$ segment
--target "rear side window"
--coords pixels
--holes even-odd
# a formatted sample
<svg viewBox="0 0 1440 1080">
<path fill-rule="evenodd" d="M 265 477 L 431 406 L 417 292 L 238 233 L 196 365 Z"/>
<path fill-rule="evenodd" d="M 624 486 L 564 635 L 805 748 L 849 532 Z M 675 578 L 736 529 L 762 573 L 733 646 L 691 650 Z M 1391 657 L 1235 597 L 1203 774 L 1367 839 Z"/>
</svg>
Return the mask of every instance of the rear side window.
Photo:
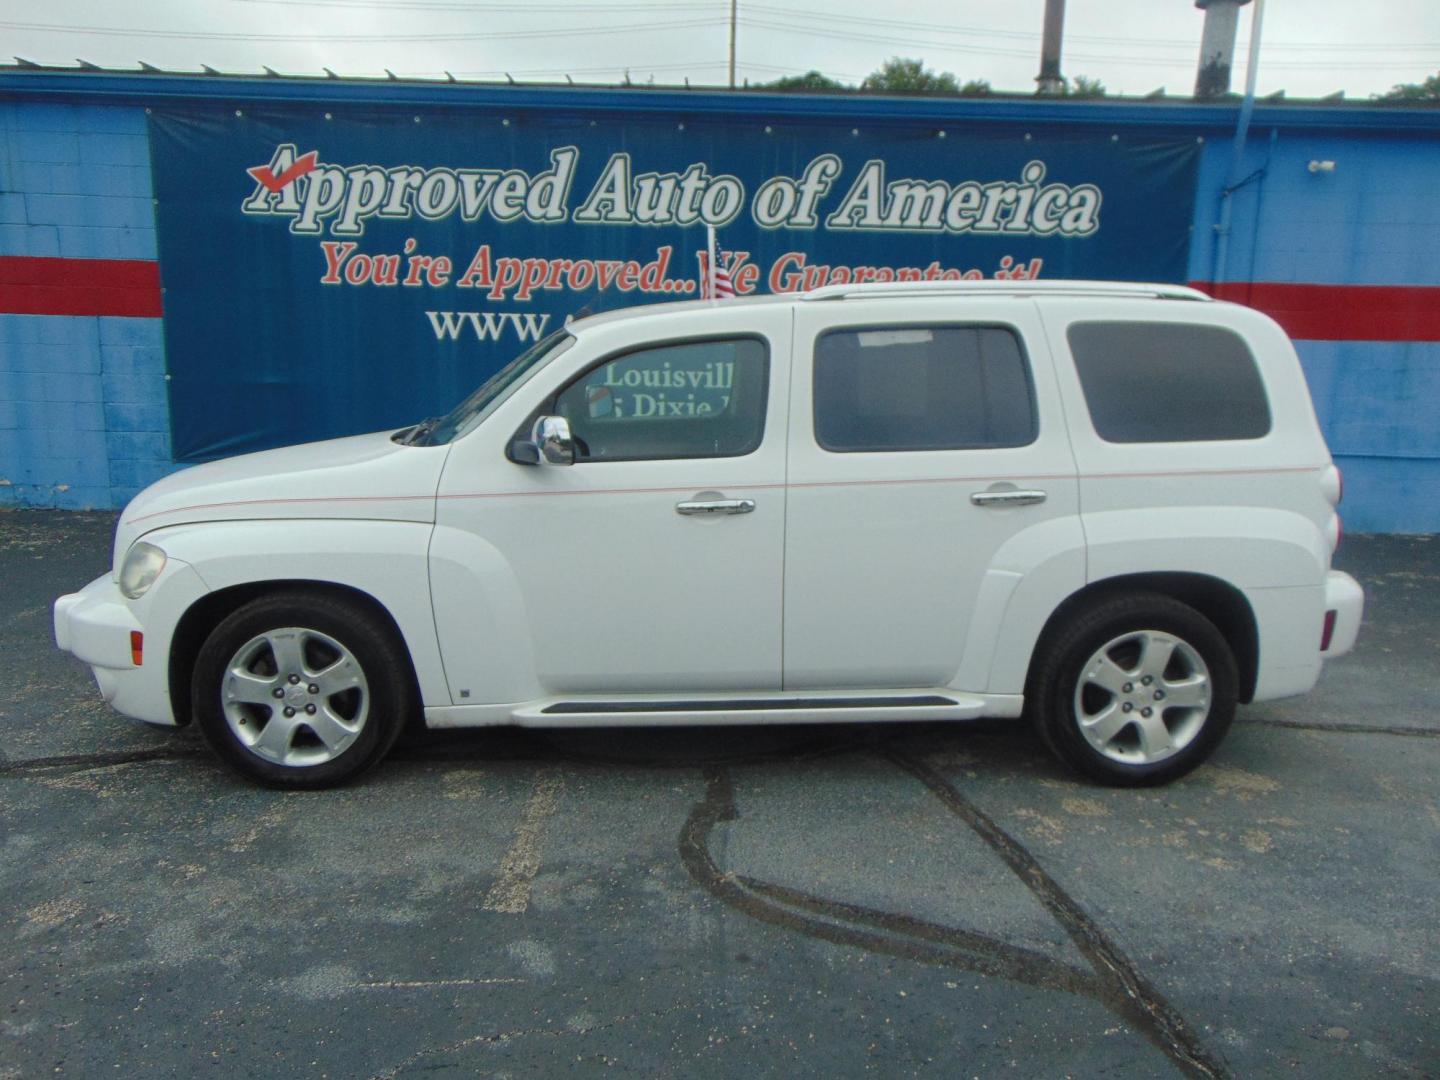
<svg viewBox="0 0 1440 1080">
<path fill-rule="evenodd" d="M 817 339 L 814 368 L 814 419 L 817 442 L 831 452 L 946 450 L 1012 447 L 1033 443 L 1037 433 L 1035 405 L 1028 366 L 1017 336 L 1009 328 L 965 326 L 881 326 L 828 331 Z"/>
<path fill-rule="evenodd" d="M 1137 443 L 1256 439 L 1267 435 L 1271 428 L 1271 412 L 1255 359 L 1240 335 L 1220 327 L 1179 323 L 1133 322 L 1087 322 L 1070 325 L 1068 339 L 1092 422 L 1099 437 L 1111 443 Z"/>
</svg>

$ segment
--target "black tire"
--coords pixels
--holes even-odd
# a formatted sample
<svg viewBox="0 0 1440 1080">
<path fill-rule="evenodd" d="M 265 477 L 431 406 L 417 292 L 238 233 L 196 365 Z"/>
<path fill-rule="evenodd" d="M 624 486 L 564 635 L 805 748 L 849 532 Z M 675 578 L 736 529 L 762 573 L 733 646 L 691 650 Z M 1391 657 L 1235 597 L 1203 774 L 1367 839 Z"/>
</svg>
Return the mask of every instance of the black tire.
<svg viewBox="0 0 1440 1080">
<path fill-rule="evenodd" d="M 393 628 L 360 603 L 320 592 L 284 591 L 260 597 L 238 608 L 212 631 L 198 654 L 192 682 L 192 712 L 207 742 L 224 762 L 258 784 L 285 789 L 317 789 L 345 784 L 379 761 L 389 750 L 415 710 L 414 676 L 406 651 Z M 242 740 L 236 729 L 261 735 L 291 702 L 285 697 L 275 706 L 226 700 L 233 688 L 231 665 L 245 649 L 247 669 L 259 680 L 270 679 L 279 691 L 295 695 L 293 715 L 275 729 L 290 762 L 271 760 Z M 321 687 L 319 675 L 306 674 L 347 654 L 360 673 L 359 685 L 329 694 L 329 683 Z M 280 631 L 275 648 L 292 646 L 300 651 L 300 681 L 293 685 L 279 666 L 279 654 L 265 645 L 246 648 L 273 631 Z M 306 712 L 327 709 L 316 717 L 316 728 L 309 728 Z M 341 749 L 335 750 L 317 734 L 323 728 Z M 320 724 L 330 717 L 339 717 L 348 727 Z M 304 631 L 300 636 L 282 633 L 294 627 Z M 299 697 L 308 691 L 319 696 Z"/>
<path fill-rule="evenodd" d="M 1164 594 L 1135 591 L 1107 596 L 1082 609 L 1046 635 L 1033 662 L 1026 689 L 1027 712 L 1041 739 L 1063 762 L 1089 778 L 1111 786 L 1143 786 L 1164 784 L 1188 773 L 1209 758 L 1232 724 L 1238 700 L 1238 674 L 1233 652 L 1215 625 L 1198 611 Z M 1208 670 L 1208 711 L 1150 703 L 1159 684 L 1140 686 L 1138 677 L 1127 684 L 1133 691 L 1111 693 L 1096 685 L 1085 669 L 1104 647 L 1134 634 L 1134 638 L 1119 645 L 1111 656 L 1125 662 L 1127 647 L 1139 651 L 1146 630 L 1173 637 L 1195 652 Z M 1097 714 L 1113 701 L 1117 709 L 1129 704 L 1125 724 L 1102 753 L 1083 732 L 1077 697 L 1082 707 Z M 1143 705 L 1153 709 L 1166 729 L 1159 734 L 1184 736 L 1183 745 L 1154 760 L 1146 760 L 1138 709 Z M 1174 650 L 1182 666 L 1190 654 Z M 1133 754 L 1136 760 L 1117 760 L 1115 755 Z"/>
</svg>

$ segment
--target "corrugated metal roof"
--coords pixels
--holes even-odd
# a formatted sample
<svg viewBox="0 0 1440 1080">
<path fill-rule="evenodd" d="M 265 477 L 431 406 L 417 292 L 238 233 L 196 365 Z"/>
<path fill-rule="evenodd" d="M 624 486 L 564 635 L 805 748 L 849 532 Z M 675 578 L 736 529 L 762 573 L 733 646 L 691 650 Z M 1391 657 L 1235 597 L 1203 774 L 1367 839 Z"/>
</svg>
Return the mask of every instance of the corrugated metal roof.
<svg viewBox="0 0 1440 1080">
<path fill-rule="evenodd" d="M 142 62 L 138 69 L 106 69 L 80 59 L 75 66 L 42 65 L 19 57 L 14 65 L 0 65 L 0 91 L 32 98 L 104 100 L 154 104 L 182 101 L 251 102 L 304 102 L 404 107 L 500 107 L 520 110 L 651 113 L 727 117 L 741 110 L 748 116 L 786 120 L 849 118 L 916 123 L 958 122 L 1104 125 L 1228 130 L 1234 127 L 1241 99 L 1236 95 L 1217 102 L 1167 96 L 1082 98 L 995 93 L 979 96 L 896 95 L 854 90 L 814 93 L 778 92 L 761 87 L 731 90 L 717 87 L 576 83 L 501 82 L 443 78 L 341 76 L 325 68 L 325 75 L 283 75 L 266 66 L 263 74 L 221 72 L 204 65 L 201 72 L 166 71 Z M 1290 128 L 1362 129 L 1440 131 L 1440 105 L 1290 99 L 1273 96 L 1257 102 L 1251 125 Z"/>
</svg>

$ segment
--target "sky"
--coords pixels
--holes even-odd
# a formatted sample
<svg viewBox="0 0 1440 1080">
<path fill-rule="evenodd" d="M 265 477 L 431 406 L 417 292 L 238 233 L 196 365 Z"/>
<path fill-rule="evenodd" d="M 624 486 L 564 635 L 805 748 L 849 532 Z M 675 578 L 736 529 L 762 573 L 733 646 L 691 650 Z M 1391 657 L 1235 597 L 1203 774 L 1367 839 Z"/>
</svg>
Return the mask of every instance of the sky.
<svg viewBox="0 0 1440 1080">
<path fill-rule="evenodd" d="M 730 0 L 236 0 L 6 0 L 0 8 L 0 55 L 65 66 L 81 58 L 104 67 L 136 69 L 140 60 L 166 70 L 198 71 L 203 63 L 226 72 L 259 73 L 265 65 L 283 74 L 384 75 L 495 80 L 579 82 L 725 85 Z M 927 67 L 989 82 L 998 91 L 1028 93 L 1035 88 L 1044 0 L 909 0 L 880 6 L 869 0 L 738 0 L 737 82 L 757 83 L 813 69 L 855 85 L 892 55 L 923 59 Z M 1440 71 L 1440 0 L 1266 0 L 1257 86 L 1260 95 L 1369 97 L 1402 82 L 1417 82 Z M 1191 0 L 1067 0 L 1063 74 L 1100 79 L 1112 94 L 1191 93 L 1204 15 Z M 1234 88 L 1243 86 L 1253 5 L 1242 8 Z"/>
</svg>

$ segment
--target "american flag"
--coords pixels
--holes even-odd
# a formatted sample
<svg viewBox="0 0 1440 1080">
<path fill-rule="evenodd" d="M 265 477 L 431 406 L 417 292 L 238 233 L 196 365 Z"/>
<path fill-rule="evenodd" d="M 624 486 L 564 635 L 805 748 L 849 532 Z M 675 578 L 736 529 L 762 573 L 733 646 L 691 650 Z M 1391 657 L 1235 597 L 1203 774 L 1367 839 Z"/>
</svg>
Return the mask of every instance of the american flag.
<svg viewBox="0 0 1440 1080">
<path fill-rule="evenodd" d="M 723 252 L 712 229 L 709 236 L 709 247 L 708 258 L 701 260 L 702 277 L 700 286 L 701 298 L 715 300 L 732 299 L 736 296 L 733 282 L 728 267 L 731 253 Z"/>
</svg>

